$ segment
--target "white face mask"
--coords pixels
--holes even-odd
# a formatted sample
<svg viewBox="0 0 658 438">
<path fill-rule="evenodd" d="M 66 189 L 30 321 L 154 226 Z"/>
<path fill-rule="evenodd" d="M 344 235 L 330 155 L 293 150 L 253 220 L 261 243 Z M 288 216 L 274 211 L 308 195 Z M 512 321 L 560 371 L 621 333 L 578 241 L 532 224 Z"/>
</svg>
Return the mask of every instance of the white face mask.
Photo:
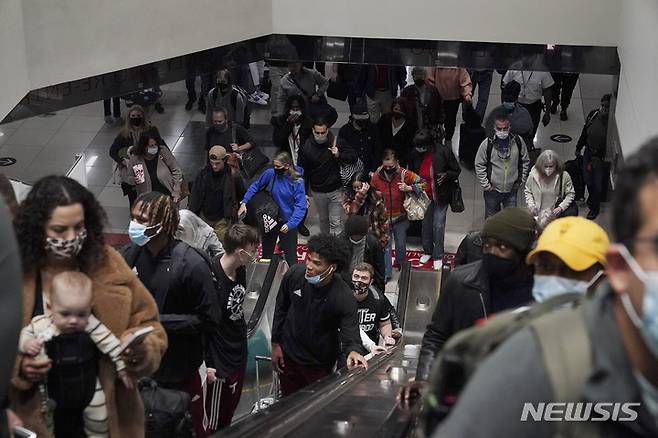
<svg viewBox="0 0 658 438">
<path fill-rule="evenodd" d="M 507 139 L 509 136 L 509 130 L 503 130 L 495 129 L 495 134 L 498 139 L 503 140 Z"/>
<path fill-rule="evenodd" d="M 644 283 L 644 294 L 642 302 L 642 315 L 640 316 L 632 305 L 629 295 L 625 293 L 621 295 L 621 301 L 626 312 L 633 323 L 637 328 L 654 357 L 658 359 L 658 271 L 645 271 L 630 253 L 626 247 L 622 245 L 620 248 L 620 253 L 637 278 Z"/>
<path fill-rule="evenodd" d="M 542 302 L 552 297 L 567 293 L 577 293 L 586 294 L 588 290 L 599 278 L 603 273 L 603 271 L 599 271 L 590 282 L 588 282 L 550 275 L 534 275 L 534 282 L 532 292 L 533 296 L 537 302 Z"/>
<path fill-rule="evenodd" d="M 147 149 L 147 153 L 151 155 L 156 155 L 158 152 L 158 147 L 157 145 L 155 146 L 148 146 Z"/>
</svg>

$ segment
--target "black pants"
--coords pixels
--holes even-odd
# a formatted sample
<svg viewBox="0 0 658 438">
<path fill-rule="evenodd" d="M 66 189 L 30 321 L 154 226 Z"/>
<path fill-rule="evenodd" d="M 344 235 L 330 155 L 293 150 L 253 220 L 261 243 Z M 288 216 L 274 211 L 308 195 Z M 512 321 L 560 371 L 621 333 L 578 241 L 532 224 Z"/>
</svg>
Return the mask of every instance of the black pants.
<svg viewBox="0 0 658 438">
<path fill-rule="evenodd" d="M 445 116 L 445 122 L 444 122 L 446 141 L 451 141 L 455 131 L 457 114 L 461 100 L 460 98 L 456 100 L 443 100 L 443 108 Z"/>
<path fill-rule="evenodd" d="M 541 99 L 531 104 L 525 104 L 521 103 L 521 105 L 527 109 L 531 117 L 533 125 L 532 137 L 534 138 L 536 134 L 541 117 L 541 113 L 543 108 L 543 105 Z"/>
<path fill-rule="evenodd" d="M 121 107 L 120 98 L 116 97 L 109 99 L 103 99 L 104 107 L 104 116 L 107 117 L 113 114 L 115 118 L 120 118 L 121 114 Z M 112 102 L 112 108 L 110 107 Z"/>
<path fill-rule="evenodd" d="M 282 233 L 277 230 L 271 232 L 264 235 L 262 239 L 262 258 L 271 259 L 274 253 L 274 249 L 278 238 L 280 247 L 283 250 L 285 259 L 289 266 L 292 266 L 297 263 L 297 250 L 298 234 L 297 229 L 290 230 L 286 233 Z"/>
<path fill-rule="evenodd" d="M 56 408 L 54 412 L 54 433 L 55 437 L 80 438 L 86 438 L 87 436 L 84 430 L 83 410 L 75 409 L 66 409 Z"/>
<path fill-rule="evenodd" d="M 559 102 L 564 112 L 570 104 L 574 89 L 579 77 L 579 73 L 550 73 L 555 83 L 553 87 L 553 100 L 552 107 L 556 109 Z"/>
<path fill-rule="evenodd" d="M 201 79 L 201 88 L 199 100 L 200 103 L 204 101 L 207 94 L 213 86 L 214 78 L 215 74 L 211 73 L 200 75 Z M 185 83 L 186 86 L 188 99 L 194 101 L 197 97 L 195 87 L 196 75 L 191 77 L 186 78 Z"/>
</svg>

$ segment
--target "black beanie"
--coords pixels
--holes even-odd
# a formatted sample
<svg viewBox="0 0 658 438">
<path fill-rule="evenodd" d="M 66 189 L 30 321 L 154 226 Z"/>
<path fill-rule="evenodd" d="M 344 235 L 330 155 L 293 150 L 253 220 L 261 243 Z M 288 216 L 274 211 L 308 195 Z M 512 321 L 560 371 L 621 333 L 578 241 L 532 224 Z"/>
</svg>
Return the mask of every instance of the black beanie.
<svg viewBox="0 0 658 438">
<path fill-rule="evenodd" d="M 492 216 L 486 220 L 481 234 L 482 238 L 490 237 L 502 242 L 506 243 L 522 254 L 527 254 L 530 250 L 536 238 L 536 222 L 526 209 L 520 208 L 507 208 Z"/>
<path fill-rule="evenodd" d="M 368 232 L 368 220 L 365 216 L 355 215 L 351 215 L 346 220 L 344 229 L 347 236 L 365 236 Z"/>
</svg>

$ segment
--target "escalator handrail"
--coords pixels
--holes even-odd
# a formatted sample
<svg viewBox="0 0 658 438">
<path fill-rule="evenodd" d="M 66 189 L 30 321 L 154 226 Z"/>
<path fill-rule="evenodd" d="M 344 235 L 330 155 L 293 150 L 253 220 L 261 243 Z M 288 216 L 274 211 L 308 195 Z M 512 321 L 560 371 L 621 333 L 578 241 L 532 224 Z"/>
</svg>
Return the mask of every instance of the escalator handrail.
<svg viewBox="0 0 658 438">
<path fill-rule="evenodd" d="M 409 288 L 411 273 L 411 262 L 405 262 L 401 268 L 400 275 L 398 281 L 398 288 L 397 311 L 400 325 L 403 329 L 405 326 L 407 303 Z"/>
<path fill-rule="evenodd" d="M 257 327 L 269 295 L 277 271 L 282 260 L 281 256 L 277 254 L 274 254 L 270 261 L 266 275 L 260 290 L 258 299 L 249 320 L 247 324 L 247 338 L 250 338 Z"/>
</svg>

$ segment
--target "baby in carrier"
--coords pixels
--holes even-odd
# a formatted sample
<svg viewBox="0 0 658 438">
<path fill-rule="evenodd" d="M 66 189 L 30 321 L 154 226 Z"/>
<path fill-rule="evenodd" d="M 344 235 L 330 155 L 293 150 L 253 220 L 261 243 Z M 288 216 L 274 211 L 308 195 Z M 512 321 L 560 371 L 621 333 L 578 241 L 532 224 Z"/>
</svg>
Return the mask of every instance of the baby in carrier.
<svg viewBox="0 0 658 438">
<path fill-rule="evenodd" d="M 48 399 L 55 400 L 55 433 L 62 433 L 67 427 L 71 413 L 81 412 L 86 436 L 94 437 L 108 437 L 107 412 L 104 393 L 101 387 L 98 377 L 99 350 L 110 357 L 116 367 L 117 375 L 128 389 L 134 386 L 132 379 L 125 370 L 126 365 L 119 355 L 120 340 L 91 313 L 92 305 L 92 283 L 89 277 L 79 272 L 62 272 L 53 277 L 50 297 L 46 301 L 47 311 L 42 315 L 35 316 L 27 326 L 22 329 L 19 342 L 19 349 L 24 355 L 48 357 L 52 360 L 53 366 L 47 377 L 47 382 L 40 387 L 46 424 L 52 428 L 47 405 Z"/>
</svg>

